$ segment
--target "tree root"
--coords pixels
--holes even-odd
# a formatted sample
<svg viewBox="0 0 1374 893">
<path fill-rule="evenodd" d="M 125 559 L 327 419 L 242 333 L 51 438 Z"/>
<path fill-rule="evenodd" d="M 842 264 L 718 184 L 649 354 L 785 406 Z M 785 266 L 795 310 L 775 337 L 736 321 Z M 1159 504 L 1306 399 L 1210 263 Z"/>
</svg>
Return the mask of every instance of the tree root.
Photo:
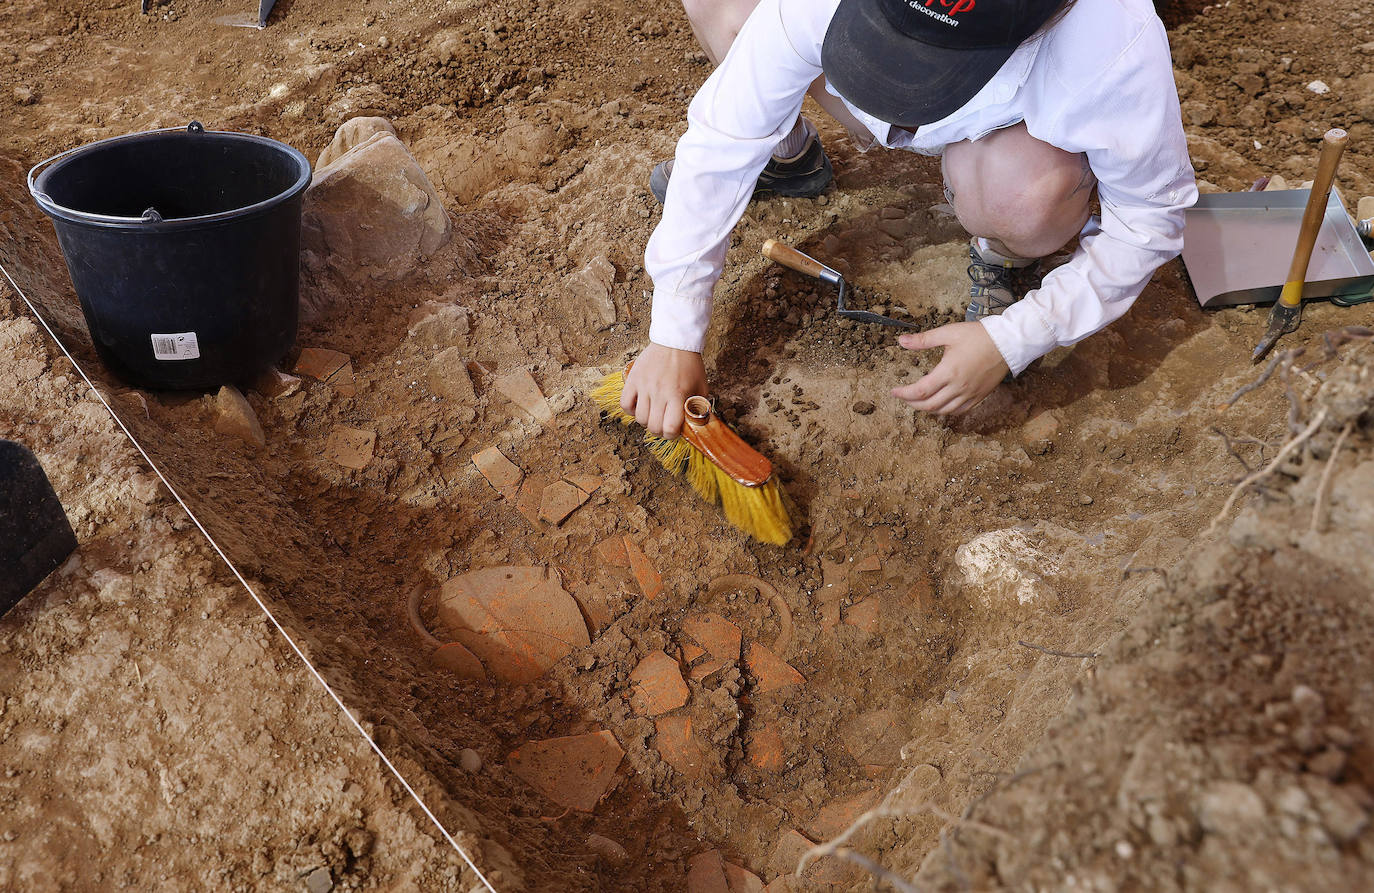
<svg viewBox="0 0 1374 893">
<path fill-rule="evenodd" d="M 1222 507 L 1205 532 L 1203 536 L 1211 536 L 1226 517 L 1245 488 L 1261 480 L 1279 468 L 1290 455 L 1315 434 L 1327 418 L 1327 410 L 1323 407 L 1301 432 L 1292 438 L 1283 446 L 1270 464 L 1251 474 L 1235 486 Z"/>
</svg>

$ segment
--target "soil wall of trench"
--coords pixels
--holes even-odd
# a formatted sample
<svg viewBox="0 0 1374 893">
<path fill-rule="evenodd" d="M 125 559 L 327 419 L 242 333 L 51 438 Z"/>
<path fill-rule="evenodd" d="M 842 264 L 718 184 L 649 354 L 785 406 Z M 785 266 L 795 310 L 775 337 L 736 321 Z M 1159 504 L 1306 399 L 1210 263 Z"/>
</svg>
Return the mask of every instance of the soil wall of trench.
<svg viewBox="0 0 1374 893">
<path fill-rule="evenodd" d="M 1009 855 L 973 850 L 964 810 L 1033 788 L 1007 786 L 1084 681 L 1135 652 L 1115 640 L 1168 605 L 1155 576 L 1189 554 L 1238 479 L 1236 451 L 1253 465 L 1290 434 L 1287 401 L 1268 391 L 1218 410 L 1254 373 L 1247 361 L 1265 314 L 1199 311 L 1178 262 L 1164 267 L 1125 319 L 1072 349 L 1055 352 L 971 415 L 953 422 L 913 415 L 885 396 L 890 385 L 931 366 L 880 333 L 835 320 L 826 295 L 758 257 L 764 238 L 784 238 L 841 267 L 864 299 L 932 325 L 961 315 L 965 248 L 930 160 L 858 151 L 823 122 L 838 185 L 819 200 L 757 202 L 734 235 L 707 354 L 721 412 L 772 457 L 801 517 L 801 535 L 785 549 L 748 542 L 650 460 L 632 434 L 599 420 L 586 391 L 642 345 L 650 286 L 638 255 L 657 218 L 645 172 L 671 150 L 689 91 L 709 72 L 678 13 L 531 2 L 459 9 L 443 4 L 354 8 L 301 0 L 266 32 L 203 28 L 225 4 L 170 5 L 156 18 L 75 2 L 5 12 L 17 127 L 0 144 L 0 258 L 227 553 L 499 889 L 679 889 L 726 861 L 784 889 L 798 856 L 898 790 L 903 814 L 878 820 L 857 840 L 880 863 L 957 887 L 991 866 L 1003 882 L 1088 849 L 1072 832 L 1051 855 L 1018 829 Z M 8 800 L 27 821 L 5 831 L 12 882 L 59 889 L 106 877 L 137 886 L 300 887 L 321 870 L 341 888 L 471 887 L 477 879 L 443 846 L 267 628 L 11 294 L 1 323 L 3 420 L 50 467 L 84 544 L 81 554 L 6 622 Z M 299 348 L 330 348 L 351 358 L 352 387 L 305 378 L 290 394 L 241 383 L 266 437 L 261 449 L 218 431 L 214 396 L 136 391 L 105 374 L 93 354 L 53 236 L 22 187 L 22 170 L 52 150 L 114 133 L 199 120 L 276 136 L 315 156 L 341 122 L 362 113 L 387 115 L 445 200 L 453 240 L 398 281 L 307 265 Z M 463 679 L 441 664 L 408 617 L 411 594 L 420 593 L 422 623 L 443 634 L 433 606 L 444 584 L 478 569 L 547 568 L 577 604 L 589 639 L 531 683 Z M 518 767 L 533 743 L 606 730 L 624 752 L 602 798 L 586 811 L 557 804 Z M 1202 177 L 1231 189 L 1270 169 L 1299 181 L 1316 167 L 1308 130 L 1265 119 L 1264 143 L 1293 149 L 1286 159 L 1242 153 L 1234 117 L 1189 122 Z M 1244 86 L 1200 49 L 1255 29 L 1258 3 L 1177 21 L 1184 98 L 1199 103 Z M 675 662 L 684 702 L 656 715 L 636 699 L 636 672 L 657 653 Z M 709 668 L 694 653 L 703 616 L 739 630 L 734 657 Z M 532 509 L 561 481 L 582 483 L 591 496 L 557 524 Z M 329 446 L 339 428 L 371 433 L 373 452 L 361 469 L 335 462 Z M 1321 305 L 1292 343 L 1320 352 L 1320 333 L 1367 317 Z M 864 887 L 868 873 L 827 857 L 796 884 Z M 500 492 L 472 459 L 494 446 L 521 471 L 517 486 Z M 531 417 L 500 383 L 526 372 L 544 395 L 550 419 Z M 435 359 L 448 349 L 461 356 L 471 388 L 454 391 Z M 150 85 L 139 91 L 75 62 L 96 57 Z M 1270 56 L 1317 38 L 1285 35 L 1274 16 Z M 1206 821 L 1156 846 L 1206 845 Z M 1295 109 L 1275 72 L 1270 109 Z M 769 647 L 790 671 L 746 657 Z M 166 45 L 196 45 L 190 64 Z M 1363 829 L 1336 846 L 1357 850 Z"/>
</svg>

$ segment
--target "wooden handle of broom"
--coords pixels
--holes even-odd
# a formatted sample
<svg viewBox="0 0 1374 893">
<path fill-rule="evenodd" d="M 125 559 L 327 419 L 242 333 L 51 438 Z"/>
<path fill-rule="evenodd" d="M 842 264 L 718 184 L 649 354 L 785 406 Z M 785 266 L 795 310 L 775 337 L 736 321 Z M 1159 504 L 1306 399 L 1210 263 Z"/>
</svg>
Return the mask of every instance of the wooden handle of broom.
<svg viewBox="0 0 1374 893">
<path fill-rule="evenodd" d="M 763 245 L 762 254 L 770 260 L 796 271 L 815 278 L 824 278 L 823 275 L 829 268 L 813 258 L 789 246 L 774 239 L 767 239 Z"/>
<path fill-rule="evenodd" d="M 1316 177 L 1312 185 L 1287 279 L 1280 296 L 1280 302 L 1290 308 L 1300 306 L 1307 271 L 1325 213 L 1338 165 L 1348 140 L 1347 131 L 1338 128 L 1329 130 L 1324 136 Z"/>
</svg>

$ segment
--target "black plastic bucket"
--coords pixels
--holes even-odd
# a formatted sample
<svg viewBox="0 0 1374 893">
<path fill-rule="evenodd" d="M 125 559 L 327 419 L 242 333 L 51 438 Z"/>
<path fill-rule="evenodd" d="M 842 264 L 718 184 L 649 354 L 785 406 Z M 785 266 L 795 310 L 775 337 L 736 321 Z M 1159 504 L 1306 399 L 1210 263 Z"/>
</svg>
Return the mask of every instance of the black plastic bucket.
<svg viewBox="0 0 1374 893">
<path fill-rule="evenodd" d="M 261 136 L 207 131 L 194 122 L 188 128 L 140 133 L 95 142 L 42 163 L 29 172 L 29 189 L 42 210 L 51 217 L 96 350 L 109 369 L 132 385 L 156 389 L 203 389 L 247 379 L 271 366 L 293 347 L 297 329 L 301 204 L 311 176 L 309 161 L 295 148 Z"/>
</svg>

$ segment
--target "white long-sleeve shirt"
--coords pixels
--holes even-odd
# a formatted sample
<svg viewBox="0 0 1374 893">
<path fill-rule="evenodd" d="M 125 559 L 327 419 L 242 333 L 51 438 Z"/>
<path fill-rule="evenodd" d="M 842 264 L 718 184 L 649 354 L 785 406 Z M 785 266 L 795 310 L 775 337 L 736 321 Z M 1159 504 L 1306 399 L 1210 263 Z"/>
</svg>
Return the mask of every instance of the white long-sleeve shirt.
<svg viewBox="0 0 1374 893">
<path fill-rule="evenodd" d="M 1046 276 L 1041 286 L 1001 314 L 982 321 L 1014 375 L 1056 346 L 1073 344 L 1120 318 L 1139 295 L 1157 267 L 1176 256 L 1182 249 L 1183 212 L 1198 195 L 1182 127 L 1166 33 L 1149 0 L 1080 0 L 1058 24 L 1023 43 L 978 94 L 954 114 L 910 133 L 886 124 L 845 103 L 882 146 L 938 155 L 946 146 L 1024 121 L 1031 135 L 1062 150 L 1085 154 L 1097 180 L 1103 220 L 1100 231 L 1083 236 L 1072 259 Z M 820 47 L 839 0 L 760 0 L 721 64 L 689 104 L 689 129 L 679 141 L 661 221 L 648 242 L 645 265 L 654 282 L 650 341 L 670 348 L 701 351 L 709 324 L 714 286 L 719 278 L 730 234 L 751 197 L 755 183 L 773 149 L 794 123 L 808 86 L 822 73 Z"/>
</svg>

